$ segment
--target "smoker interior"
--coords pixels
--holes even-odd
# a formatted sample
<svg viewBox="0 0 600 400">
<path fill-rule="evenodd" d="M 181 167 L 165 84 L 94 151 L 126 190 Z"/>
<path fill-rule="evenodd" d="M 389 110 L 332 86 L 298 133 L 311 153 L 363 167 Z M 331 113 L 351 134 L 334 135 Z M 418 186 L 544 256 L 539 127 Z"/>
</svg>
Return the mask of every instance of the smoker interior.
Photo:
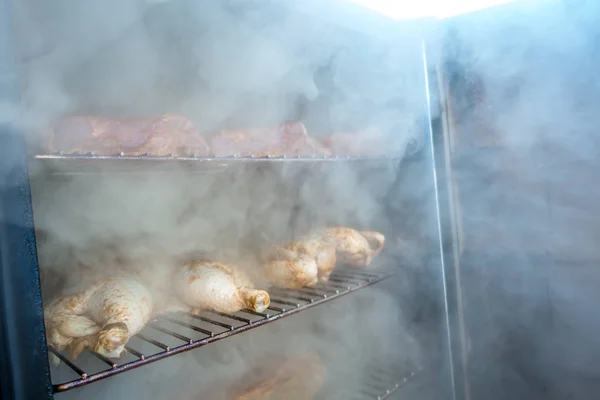
<svg viewBox="0 0 600 400">
<path fill-rule="evenodd" d="M 238 193 L 239 177 L 269 176 L 263 184 L 272 187 L 288 181 L 279 191 L 280 208 L 273 205 L 260 216 L 243 216 L 252 226 L 244 226 L 248 233 L 230 242 L 252 246 L 258 231 L 272 237 L 293 235 L 319 223 L 341 223 L 360 227 L 361 221 L 347 216 L 343 219 L 330 210 L 315 209 L 297 200 L 291 207 L 288 203 L 298 195 L 297 179 L 282 179 L 282 168 L 308 172 L 303 185 L 304 190 L 321 192 L 340 171 L 364 178 L 359 180 L 363 192 L 379 192 L 376 216 L 365 224 L 385 233 L 391 244 L 372 269 L 364 270 L 337 269 L 328 285 L 296 290 L 273 290 L 271 307 L 262 314 L 244 311 L 231 315 L 208 313 L 197 316 L 175 314 L 156 320 L 128 343 L 128 355 L 122 360 L 110 360 L 88 350 L 77 360 L 71 360 L 64 354 L 60 367 L 51 369 L 54 390 L 61 399 L 84 395 L 102 399 L 113 390 L 117 393 L 130 390 L 156 399 L 171 393 L 190 395 L 212 387 L 213 381 L 233 372 L 240 374 L 269 354 L 292 356 L 303 351 L 316 351 L 327 364 L 328 379 L 321 398 L 346 398 L 350 388 L 355 398 L 389 397 L 413 381 L 414 377 L 422 373 L 436 373 L 443 353 L 443 316 L 435 287 L 436 276 L 429 255 L 415 244 L 429 240 L 423 224 L 429 217 L 424 214 L 422 194 L 400 188 L 417 185 L 416 176 L 426 166 L 423 157 L 413 157 L 400 162 L 386 160 L 370 163 L 345 163 L 318 165 L 277 165 L 244 167 L 242 171 L 227 170 L 216 173 L 179 174 L 180 178 L 197 183 L 210 180 L 225 192 Z M 174 181 L 168 193 L 183 185 L 175 179 L 176 172 L 133 174 L 108 174 L 90 173 L 70 175 L 49 170 L 48 174 L 31 180 L 40 240 L 39 248 L 43 294 L 48 300 L 58 286 L 44 279 L 44 272 L 62 263 L 70 265 L 69 257 L 109 257 L 95 236 L 90 248 L 64 250 L 64 241 L 56 238 L 72 228 L 74 204 L 70 203 L 63 209 L 50 199 L 86 192 L 88 200 L 106 190 L 106 185 L 121 182 L 124 186 L 147 178 L 146 191 L 151 195 L 157 186 L 163 189 L 165 181 Z M 128 243 L 120 250 L 145 251 L 143 243 L 149 236 L 139 237 L 136 229 L 129 235 L 104 240 Z M 116 215 L 122 224 L 129 224 L 119 209 L 119 198 L 110 193 L 97 201 Z M 330 207 L 343 207 L 353 210 L 366 200 L 345 197 Z M 65 231 L 49 233 L 42 228 L 47 225 L 57 227 L 56 221 L 63 221 Z M 216 240 L 237 237 L 235 231 L 225 231 Z M 283 218 L 278 211 L 286 216 L 284 228 L 273 222 Z M 257 194 L 262 198 L 272 190 L 264 187 Z M 184 208 L 188 219 L 199 218 Z M 398 221 L 403 221 L 404 228 L 397 231 Z M 373 189 L 385 182 L 382 192 Z M 237 176 L 235 182 L 223 176 Z M 216 220 L 211 223 L 216 226 L 225 222 Z M 93 215 L 94 211 L 89 208 L 83 212 Z M 166 376 L 166 371 L 178 371 Z"/>
<path fill-rule="evenodd" d="M 60 30 L 39 27 L 72 44 L 72 53 L 24 58 L 26 113 L 32 117 L 28 140 L 35 151 L 29 166 L 43 298 L 46 303 L 61 290 L 60 282 L 52 280 L 53 272 L 66 273 L 77 262 L 100 264 L 129 254 L 150 262 L 164 253 L 198 253 L 243 260 L 243 254 L 269 242 L 288 240 L 314 227 L 337 224 L 386 234 L 386 248 L 372 269 L 356 271 L 339 268 L 329 284 L 312 289 L 273 291 L 271 308 L 263 313 L 172 315 L 153 322 L 129 342 L 127 358 L 111 361 L 88 350 L 76 362 L 61 354 L 62 364 L 50 370 L 55 398 L 105 398 L 116 395 L 155 398 L 210 398 L 206 391 L 240 377 L 271 355 L 290 357 L 303 352 L 316 352 L 326 365 L 327 379 L 317 398 L 434 398 L 442 393 L 449 397 L 448 363 L 432 157 L 430 153 L 424 60 L 419 31 L 379 26 L 379 34 L 371 36 L 347 21 L 313 14 L 290 5 L 230 1 L 218 5 L 169 2 L 144 6 L 133 24 L 102 40 L 101 35 L 73 35 L 87 18 L 99 23 L 101 31 L 109 26 L 82 10 L 77 24 L 59 10 L 46 9 Z M 112 117 L 155 115 L 168 112 L 184 113 L 207 135 L 223 129 L 249 128 L 296 120 L 304 121 L 311 136 L 319 138 L 331 132 L 360 131 L 376 125 L 388 141 L 387 152 L 381 157 L 302 159 L 223 159 L 69 156 L 45 153 L 35 146 L 43 126 L 60 115 L 98 115 Z M 40 87 L 38 72 L 46 66 L 57 87 Z M 57 90 L 67 101 L 49 106 L 41 101 Z M 21 33 L 22 48 L 29 49 L 27 33 Z M 422 384 L 409 395 L 411 385 L 419 380 Z M 119 10 L 120 5 L 110 3 L 106 9 Z"/>
</svg>

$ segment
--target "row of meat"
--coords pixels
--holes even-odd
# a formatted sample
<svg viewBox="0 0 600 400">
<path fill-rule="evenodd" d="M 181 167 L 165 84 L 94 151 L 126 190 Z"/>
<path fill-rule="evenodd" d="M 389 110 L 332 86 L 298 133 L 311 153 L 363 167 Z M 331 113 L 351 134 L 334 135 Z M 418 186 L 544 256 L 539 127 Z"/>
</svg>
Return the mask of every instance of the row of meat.
<svg viewBox="0 0 600 400">
<path fill-rule="evenodd" d="M 47 144 L 43 150 L 48 152 L 80 155 L 90 153 L 103 156 L 114 156 L 118 155 L 137 156 L 148 154 L 156 156 L 201 157 L 315 157 L 342 156 L 382 156 L 385 152 L 380 135 L 349 133 L 336 133 L 322 140 L 318 140 L 308 135 L 306 128 L 302 122 L 290 122 L 275 126 L 254 129 L 222 131 L 212 137 L 209 145 L 207 136 L 200 134 L 192 122 L 186 116 L 170 114 L 154 118 L 111 119 L 102 117 L 82 116 L 67 117 L 58 121 L 48 133 Z"/>
<path fill-rule="evenodd" d="M 89 348 L 106 357 L 117 358 L 122 356 L 129 338 L 141 331 L 151 319 L 167 312 L 181 311 L 195 313 L 208 310 L 231 313 L 246 309 L 258 312 L 266 310 L 271 303 L 268 291 L 257 289 L 254 281 L 242 266 L 215 261 L 195 261 L 183 262 L 168 269 L 161 279 L 144 273 L 142 265 L 120 274 L 111 273 L 111 278 L 97 279 L 66 291 L 52 300 L 44 310 L 48 344 L 58 351 L 69 350 L 73 360 L 85 349 Z M 268 287 L 291 288 L 309 287 L 328 282 L 330 275 L 338 264 L 345 264 L 353 268 L 367 267 L 383 248 L 385 243 L 384 235 L 378 232 L 359 231 L 345 227 L 327 227 L 310 232 L 298 239 L 281 246 L 275 246 L 265 251 L 260 257 L 260 277 Z M 59 359 L 51 354 L 51 360 L 56 366 Z"/>
</svg>

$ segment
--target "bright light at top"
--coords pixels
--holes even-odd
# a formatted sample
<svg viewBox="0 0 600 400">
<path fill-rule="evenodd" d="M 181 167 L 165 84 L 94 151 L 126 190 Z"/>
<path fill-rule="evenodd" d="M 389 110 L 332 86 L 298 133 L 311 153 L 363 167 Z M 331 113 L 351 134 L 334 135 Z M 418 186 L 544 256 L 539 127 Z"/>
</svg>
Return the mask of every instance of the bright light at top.
<svg viewBox="0 0 600 400">
<path fill-rule="evenodd" d="M 517 0 L 414 0 L 352 0 L 355 2 L 367 8 L 386 16 L 399 20 L 415 19 L 429 17 L 434 17 L 439 19 L 446 18 L 516 1 Z"/>
</svg>

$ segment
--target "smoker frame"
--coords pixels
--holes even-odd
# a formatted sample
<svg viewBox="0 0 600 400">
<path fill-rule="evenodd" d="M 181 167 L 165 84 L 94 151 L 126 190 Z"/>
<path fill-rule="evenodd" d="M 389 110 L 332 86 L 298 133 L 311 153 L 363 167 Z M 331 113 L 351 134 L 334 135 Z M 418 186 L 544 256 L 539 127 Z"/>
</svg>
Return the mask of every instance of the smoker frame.
<svg viewBox="0 0 600 400">
<path fill-rule="evenodd" d="M 0 307 L 2 307 L 2 320 L 0 326 L 0 346 L 2 355 L 0 389 L 3 398 L 26 399 L 51 397 L 50 373 L 48 364 L 39 273 L 36 250 L 36 242 L 33 223 L 33 214 L 26 153 L 24 140 L 18 129 L 18 114 L 14 113 L 13 120 L 0 120 L 0 178 L 4 182 L 0 192 L 0 271 Z M 8 104 L 18 104 L 20 97 L 18 75 L 12 47 L 12 27 L 10 1 L 0 1 L 0 102 Z M 24 302 L 27 307 L 16 307 Z"/>
<path fill-rule="evenodd" d="M 53 398 L 53 392 L 48 361 L 48 348 L 46 343 L 34 228 L 28 170 L 28 159 L 23 138 L 18 129 L 18 118 L 0 125 L 0 171 L 5 182 L 11 182 L 0 191 L 0 211 L 2 218 L 0 240 L 0 305 L 3 311 L 0 329 L 0 345 L 3 351 L 2 373 L 0 377 L 0 387 L 4 398 Z M 451 363 L 448 376 L 452 382 L 453 398 L 464 398 L 467 393 L 464 373 L 463 344 L 460 333 L 460 285 L 456 269 L 457 254 L 455 224 L 452 218 L 451 186 L 448 168 L 447 138 L 443 131 L 443 121 L 437 108 L 441 96 L 437 72 L 426 58 L 427 51 L 423 43 L 423 61 L 426 84 L 428 120 L 428 158 L 432 163 L 432 170 L 436 191 L 435 195 L 441 257 L 440 263 L 448 338 L 448 346 Z M 14 105 L 19 103 L 19 82 L 12 44 L 10 1 L 0 0 L 0 13 L 3 23 L 0 38 L 0 99 Z M 389 390 L 380 399 L 392 394 Z M 14 307 L 24 303 L 26 307 Z"/>
</svg>

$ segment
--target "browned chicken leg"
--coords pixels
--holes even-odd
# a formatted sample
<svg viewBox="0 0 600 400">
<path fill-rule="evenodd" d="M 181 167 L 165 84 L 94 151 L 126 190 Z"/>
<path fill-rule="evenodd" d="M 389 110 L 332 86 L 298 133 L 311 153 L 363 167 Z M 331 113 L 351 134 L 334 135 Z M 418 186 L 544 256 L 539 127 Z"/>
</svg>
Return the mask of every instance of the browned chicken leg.
<svg viewBox="0 0 600 400">
<path fill-rule="evenodd" d="M 336 265 L 335 244 L 319 233 L 313 233 L 292 242 L 284 247 L 278 247 L 270 251 L 263 267 L 266 277 L 270 284 L 284 288 L 300 288 L 308 286 L 313 286 L 320 282 L 324 283 L 328 281 L 329 277 Z"/>
<path fill-rule="evenodd" d="M 327 227 L 322 230 L 323 234 L 335 243 L 336 253 L 337 259 L 353 267 L 362 267 L 370 265 L 374 257 L 378 255 L 384 247 L 385 243 L 385 239 L 384 235 L 378 232 L 364 231 L 359 231 L 345 227 Z"/>
<path fill-rule="evenodd" d="M 232 313 L 246 308 L 258 312 L 264 311 L 270 304 L 270 296 L 266 291 L 254 289 L 254 285 L 246 274 L 240 269 L 232 265 L 218 262 L 202 262 L 190 262 L 176 273 L 173 279 L 173 285 L 175 292 L 179 297 L 181 301 L 191 308 L 194 313 L 203 310 L 211 310 L 228 313 Z"/>
<path fill-rule="evenodd" d="M 125 345 L 131 336 L 136 334 L 146 325 L 152 313 L 153 301 L 149 292 L 138 280 L 125 277 L 104 280 L 92 285 L 86 289 L 71 295 L 60 296 L 48 305 L 44 311 L 47 328 L 47 339 L 49 344 L 59 351 L 70 347 L 72 357 L 76 358 L 84 348 L 91 347 L 94 351 L 107 357 L 118 357 L 123 353 Z M 53 363 L 57 363 L 57 358 L 52 358 Z"/>
</svg>

